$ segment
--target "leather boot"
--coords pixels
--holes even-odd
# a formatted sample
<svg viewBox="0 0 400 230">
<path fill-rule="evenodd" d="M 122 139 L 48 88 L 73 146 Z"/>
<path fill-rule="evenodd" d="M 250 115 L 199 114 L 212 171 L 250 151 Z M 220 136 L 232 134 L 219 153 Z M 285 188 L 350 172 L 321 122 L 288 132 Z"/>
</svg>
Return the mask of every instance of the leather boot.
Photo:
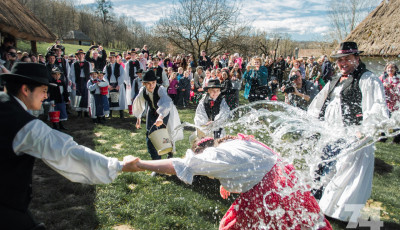
<svg viewBox="0 0 400 230">
<path fill-rule="evenodd" d="M 80 118 L 82 117 L 82 111 L 78 111 L 77 113 L 77 117 Z"/>
<path fill-rule="evenodd" d="M 52 123 L 53 125 L 53 129 L 59 130 L 58 123 L 54 122 Z"/>
<path fill-rule="evenodd" d="M 122 110 L 119 111 L 120 115 L 120 118 L 124 118 L 124 111 Z"/>
<path fill-rule="evenodd" d="M 60 120 L 59 125 L 60 130 L 69 130 L 63 125 L 63 121 L 62 123 Z"/>
</svg>

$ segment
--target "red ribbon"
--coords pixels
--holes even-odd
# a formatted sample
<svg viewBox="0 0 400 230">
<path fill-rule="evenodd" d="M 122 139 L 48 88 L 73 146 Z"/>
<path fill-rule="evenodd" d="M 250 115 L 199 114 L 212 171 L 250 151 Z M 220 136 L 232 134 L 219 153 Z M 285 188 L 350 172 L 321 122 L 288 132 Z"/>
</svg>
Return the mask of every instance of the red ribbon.
<svg viewBox="0 0 400 230">
<path fill-rule="evenodd" d="M 214 105 L 214 101 L 212 99 L 210 102 L 210 107 L 213 107 Z"/>
<path fill-rule="evenodd" d="M 61 83 L 62 81 L 61 80 L 57 80 L 57 83 Z"/>
<path fill-rule="evenodd" d="M 82 67 L 84 66 L 84 62 L 80 62 L 79 64 L 81 68 Z"/>
</svg>

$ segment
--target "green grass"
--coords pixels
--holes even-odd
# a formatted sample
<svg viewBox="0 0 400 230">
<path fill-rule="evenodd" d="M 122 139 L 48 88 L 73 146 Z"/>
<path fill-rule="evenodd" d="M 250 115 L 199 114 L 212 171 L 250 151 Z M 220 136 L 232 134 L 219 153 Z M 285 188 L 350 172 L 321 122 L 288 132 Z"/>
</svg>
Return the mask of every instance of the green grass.
<svg viewBox="0 0 400 230">
<path fill-rule="evenodd" d="M 202 178 L 203 181 L 189 185 L 185 184 L 174 176 L 151 177 L 149 172 L 140 172 L 136 173 L 122 173 L 111 185 L 96 185 L 95 209 L 99 224 L 99 229 L 110 229 L 114 226 L 123 225 L 128 225 L 135 229 L 218 229 L 219 221 L 232 203 L 235 196 L 227 200 L 221 199 L 219 195 L 219 183 L 214 180 Z M 398 190 L 400 186 L 400 146 L 390 144 L 391 138 L 387 143 L 377 143 L 376 157 L 384 161 L 387 165 L 381 162 L 376 168 L 373 183 L 373 191 L 369 202 L 381 206 L 381 217 L 386 226 L 395 223 L 399 224 L 400 202 L 400 194 Z M 121 158 L 129 153 L 144 159 L 150 159 L 145 142 L 145 128 L 138 130 L 134 129 L 132 120 L 132 127 L 125 127 L 117 129 L 110 126 L 96 126 L 94 130 L 96 137 L 94 142 L 96 150 L 106 155 Z M 189 146 L 188 139 L 192 131 L 184 130 L 185 139 L 177 144 L 177 152 L 176 157 L 182 157 Z M 178 110 L 182 121 L 193 122 L 194 114 L 194 108 Z M 330 221 L 335 229 L 345 229 L 346 224 L 336 221 Z M 393 166 L 392 170 L 387 170 L 388 166 Z M 241 99 L 241 103 L 246 102 Z"/>
<path fill-rule="evenodd" d="M 82 49 L 86 52 L 90 47 L 90 46 L 77 45 L 73 44 L 66 44 L 64 43 L 62 44 L 65 48 L 65 52 L 67 55 L 74 54 L 78 49 Z M 47 52 L 47 49 L 53 45 L 55 43 L 37 42 L 37 50 L 38 54 L 43 54 L 44 56 Z M 18 40 L 17 45 L 19 51 L 20 49 L 23 53 L 25 51 L 29 53 L 31 46 L 30 42 L 25 41 L 21 40 Z M 113 51 L 117 52 L 121 52 L 121 50 L 109 49 L 105 47 L 104 49 L 106 50 L 108 56 L 108 52 Z"/>
</svg>

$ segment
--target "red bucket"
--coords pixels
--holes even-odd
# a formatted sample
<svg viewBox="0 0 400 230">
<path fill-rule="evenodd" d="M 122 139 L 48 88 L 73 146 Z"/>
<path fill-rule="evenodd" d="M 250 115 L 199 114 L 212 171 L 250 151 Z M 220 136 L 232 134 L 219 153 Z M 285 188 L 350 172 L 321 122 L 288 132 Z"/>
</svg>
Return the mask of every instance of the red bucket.
<svg viewBox="0 0 400 230">
<path fill-rule="evenodd" d="M 104 87 L 100 87 L 100 91 L 101 95 L 107 95 L 108 93 L 108 86 Z"/>
<path fill-rule="evenodd" d="M 61 111 L 52 111 L 54 112 L 49 112 L 50 122 L 54 123 L 58 123 L 59 122 L 60 112 Z"/>
<path fill-rule="evenodd" d="M 132 105 L 128 105 L 128 110 L 130 115 L 133 115 Z"/>
</svg>

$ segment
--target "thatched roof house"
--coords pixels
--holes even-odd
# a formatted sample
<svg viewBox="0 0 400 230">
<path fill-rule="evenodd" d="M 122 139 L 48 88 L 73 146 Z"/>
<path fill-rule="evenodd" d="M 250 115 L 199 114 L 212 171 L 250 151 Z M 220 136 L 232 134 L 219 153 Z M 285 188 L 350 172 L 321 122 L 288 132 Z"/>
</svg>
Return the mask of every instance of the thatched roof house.
<svg viewBox="0 0 400 230">
<path fill-rule="evenodd" d="M 354 41 L 358 43 L 359 50 L 363 50 L 364 51 L 363 55 L 368 55 L 379 56 L 383 55 L 396 56 L 400 54 L 400 32 L 398 28 L 400 28 L 400 0 L 383 0 L 380 5 L 365 18 L 349 35 L 345 40 L 348 41 Z"/>
<path fill-rule="evenodd" d="M 63 42 L 65 43 L 83 45 L 91 45 L 92 41 L 92 39 L 86 35 L 86 34 L 81 31 L 73 30 L 74 31 L 70 31 L 64 36 L 63 37 Z"/>
<path fill-rule="evenodd" d="M 27 8 L 21 4 L 20 4 L 18 0 L 0 0 L 0 33 L 7 33 L 17 38 L 25 40 L 36 41 L 42 41 L 53 42 L 57 37 Z"/>
</svg>

